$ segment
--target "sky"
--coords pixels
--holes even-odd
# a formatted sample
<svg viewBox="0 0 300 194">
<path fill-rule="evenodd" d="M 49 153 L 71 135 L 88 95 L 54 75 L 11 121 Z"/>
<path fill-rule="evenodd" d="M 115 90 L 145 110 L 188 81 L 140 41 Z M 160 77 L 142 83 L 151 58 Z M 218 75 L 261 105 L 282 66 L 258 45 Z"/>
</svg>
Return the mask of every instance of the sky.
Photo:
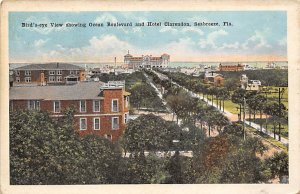
<svg viewBox="0 0 300 194">
<path fill-rule="evenodd" d="M 45 62 L 53 61 L 64 62 L 93 62 L 97 63 L 108 62 L 113 62 L 115 57 L 120 63 L 128 51 L 134 56 L 148 55 L 159 56 L 165 53 L 170 54 L 170 61 L 190 61 L 199 62 L 212 61 L 216 62 L 221 61 L 282 61 L 287 60 L 287 17 L 285 11 L 258 11 L 240 12 L 232 11 L 222 12 L 218 11 L 212 12 L 177 11 L 171 12 L 129 12 L 108 12 L 9 12 L 9 57 L 10 63 Z M 163 22 L 188 22 L 191 26 L 165 26 Z M 119 23 L 132 22 L 132 26 L 113 27 L 107 26 L 107 22 Z M 161 22 L 161 26 L 134 26 L 138 22 Z M 219 26 L 194 26 L 194 22 L 208 22 L 219 23 Z M 47 24 L 47 27 L 22 27 L 22 23 Z M 87 27 L 64 27 L 67 23 L 81 24 L 85 23 Z M 104 27 L 89 27 L 89 23 L 103 23 Z M 50 23 L 62 23 L 63 27 L 51 27 Z M 230 22 L 232 26 L 223 26 L 223 22 Z"/>
</svg>

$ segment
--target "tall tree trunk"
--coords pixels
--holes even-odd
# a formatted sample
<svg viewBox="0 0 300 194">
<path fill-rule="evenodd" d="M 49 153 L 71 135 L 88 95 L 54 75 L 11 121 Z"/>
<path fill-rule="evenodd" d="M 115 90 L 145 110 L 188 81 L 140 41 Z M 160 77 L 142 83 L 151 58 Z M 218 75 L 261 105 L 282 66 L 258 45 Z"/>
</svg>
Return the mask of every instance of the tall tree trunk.
<svg viewBox="0 0 300 194">
<path fill-rule="evenodd" d="M 266 121 L 265 125 L 266 131 L 267 133 L 268 127 L 268 115 L 266 114 L 265 113 L 266 117 Z"/>
<path fill-rule="evenodd" d="M 209 136 L 210 138 L 211 127 L 212 126 L 208 125 L 209 129 Z"/>
<path fill-rule="evenodd" d="M 276 140 L 276 125 L 274 121 L 273 126 L 274 139 Z"/>
<path fill-rule="evenodd" d="M 212 98 L 212 107 L 214 104 L 214 96 L 212 95 L 211 94 Z"/>
<path fill-rule="evenodd" d="M 242 104 L 240 104 L 240 110 L 239 108 L 240 112 L 240 116 L 239 119 L 241 122 L 242 114 Z"/>
<path fill-rule="evenodd" d="M 260 122 L 261 120 L 260 125 L 260 131 L 262 131 L 262 124 L 263 126 L 262 119 L 262 110 L 260 110 Z"/>
<path fill-rule="evenodd" d="M 251 127 L 251 109 L 249 107 L 249 119 L 250 123 L 249 123 Z"/>
</svg>

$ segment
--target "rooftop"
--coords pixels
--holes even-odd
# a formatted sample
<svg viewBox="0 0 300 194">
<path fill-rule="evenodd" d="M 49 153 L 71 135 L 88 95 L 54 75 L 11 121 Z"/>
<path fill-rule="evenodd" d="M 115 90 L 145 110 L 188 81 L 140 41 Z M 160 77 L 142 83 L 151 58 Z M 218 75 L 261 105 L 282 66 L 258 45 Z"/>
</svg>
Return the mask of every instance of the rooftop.
<svg viewBox="0 0 300 194">
<path fill-rule="evenodd" d="M 34 99 L 39 100 L 37 99 L 52 100 L 69 100 L 92 99 L 100 99 L 104 98 L 100 96 L 100 89 L 103 84 L 102 82 L 79 82 L 78 84 L 72 85 L 49 86 L 37 86 L 11 87 L 9 91 L 9 96 L 10 100 L 25 100 Z"/>
<path fill-rule="evenodd" d="M 84 68 L 71 64 L 65 63 L 42 63 L 40 64 L 32 64 L 16 68 L 14 69 L 17 70 L 84 70 Z"/>
</svg>

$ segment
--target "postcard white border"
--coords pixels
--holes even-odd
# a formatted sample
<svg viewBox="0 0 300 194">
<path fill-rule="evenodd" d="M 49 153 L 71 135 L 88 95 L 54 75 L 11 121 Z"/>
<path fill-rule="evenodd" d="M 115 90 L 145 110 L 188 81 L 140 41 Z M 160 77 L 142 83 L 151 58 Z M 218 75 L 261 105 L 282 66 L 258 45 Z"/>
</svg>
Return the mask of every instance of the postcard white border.
<svg viewBox="0 0 300 194">
<path fill-rule="evenodd" d="M 3 1 L 1 5 L 1 63 L 0 80 L 1 102 L 0 106 L 1 146 L 1 193 L 69 193 L 133 193 L 131 194 L 150 193 L 214 193 L 267 193 L 278 194 L 295 193 L 300 192 L 300 135 L 299 122 L 300 110 L 299 106 L 300 82 L 300 49 L 299 45 L 300 41 L 300 6 L 299 1 L 294 0 L 286 1 L 280 1 L 276 0 L 268 1 L 235 1 L 231 0 L 225 1 L 208 1 L 193 0 L 181 1 L 177 0 L 155 1 L 115 1 L 111 0 L 103 1 L 57 1 L 53 0 L 45 1 L 40 0 L 36 1 L 30 1 L 21 0 L 17 1 Z M 289 151 L 290 161 L 290 184 L 221 184 L 167 185 L 92 185 L 44 186 L 17 186 L 9 185 L 9 141 L 8 124 L 9 118 L 8 109 L 8 93 L 9 89 L 8 66 L 8 12 L 13 11 L 250 11 L 253 10 L 266 10 L 287 11 L 288 21 L 288 54 L 289 76 L 289 125 L 290 147 Z"/>
</svg>

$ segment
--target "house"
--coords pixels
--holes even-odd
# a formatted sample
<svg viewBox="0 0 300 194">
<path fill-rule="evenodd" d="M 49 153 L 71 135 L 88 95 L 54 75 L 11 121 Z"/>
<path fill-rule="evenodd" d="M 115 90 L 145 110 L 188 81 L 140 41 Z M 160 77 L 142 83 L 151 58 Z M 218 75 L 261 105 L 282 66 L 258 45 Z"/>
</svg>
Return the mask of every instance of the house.
<svg viewBox="0 0 300 194">
<path fill-rule="evenodd" d="M 255 91 L 259 91 L 261 86 L 261 81 L 259 80 L 248 80 L 248 78 L 246 74 L 242 74 L 240 81 L 241 83 L 241 88 L 247 90 Z"/>
<path fill-rule="evenodd" d="M 170 55 L 166 54 L 162 54 L 161 56 L 155 57 L 151 55 L 143 55 L 140 57 L 135 57 L 130 54 L 129 55 L 129 50 L 127 54 L 124 57 L 124 63 L 129 69 L 146 68 L 154 68 L 152 67 L 160 68 L 164 68 L 168 67 L 170 60 Z"/>
<path fill-rule="evenodd" d="M 220 62 L 219 67 L 219 71 L 243 71 L 244 69 L 244 65 L 240 64 L 241 63 L 235 64 L 221 64 Z"/>
<path fill-rule="evenodd" d="M 32 85 L 32 86 L 43 85 L 55 85 L 72 84 L 85 80 L 85 72 L 84 68 L 74 65 L 66 63 L 46 63 L 42 64 L 31 64 L 13 69 L 13 86 Z"/>
<path fill-rule="evenodd" d="M 224 84 L 224 80 L 225 80 L 223 75 L 216 73 L 212 71 L 213 72 L 206 72 L 204 75 L 204 83 L 210 84 L 218 87 L 221 86 L 225 85 Z"/>
<path fill-rule="evenodd" d="M 49 112 L 53 118 L 62 117 L 64 111 L 68 108 L 73 107 L 76 111 L 74 115 L 74 128 L 78 131 L 80 135 L 91 134 L 95 134 L 106 137 L 114 141 L 123 133 L 126 124 L 128 120 L 129 112 L 129 93 L 125 91 L 125 82 L 110 82 L 106 83 L 96 82 L 80 82 L 77 84 L 72 85 L 48 86 L 16 87 L 11 87 L 9 91 L 10 109 L 12 111 L 22 109 L 45 111 Z"/>
</svg>

